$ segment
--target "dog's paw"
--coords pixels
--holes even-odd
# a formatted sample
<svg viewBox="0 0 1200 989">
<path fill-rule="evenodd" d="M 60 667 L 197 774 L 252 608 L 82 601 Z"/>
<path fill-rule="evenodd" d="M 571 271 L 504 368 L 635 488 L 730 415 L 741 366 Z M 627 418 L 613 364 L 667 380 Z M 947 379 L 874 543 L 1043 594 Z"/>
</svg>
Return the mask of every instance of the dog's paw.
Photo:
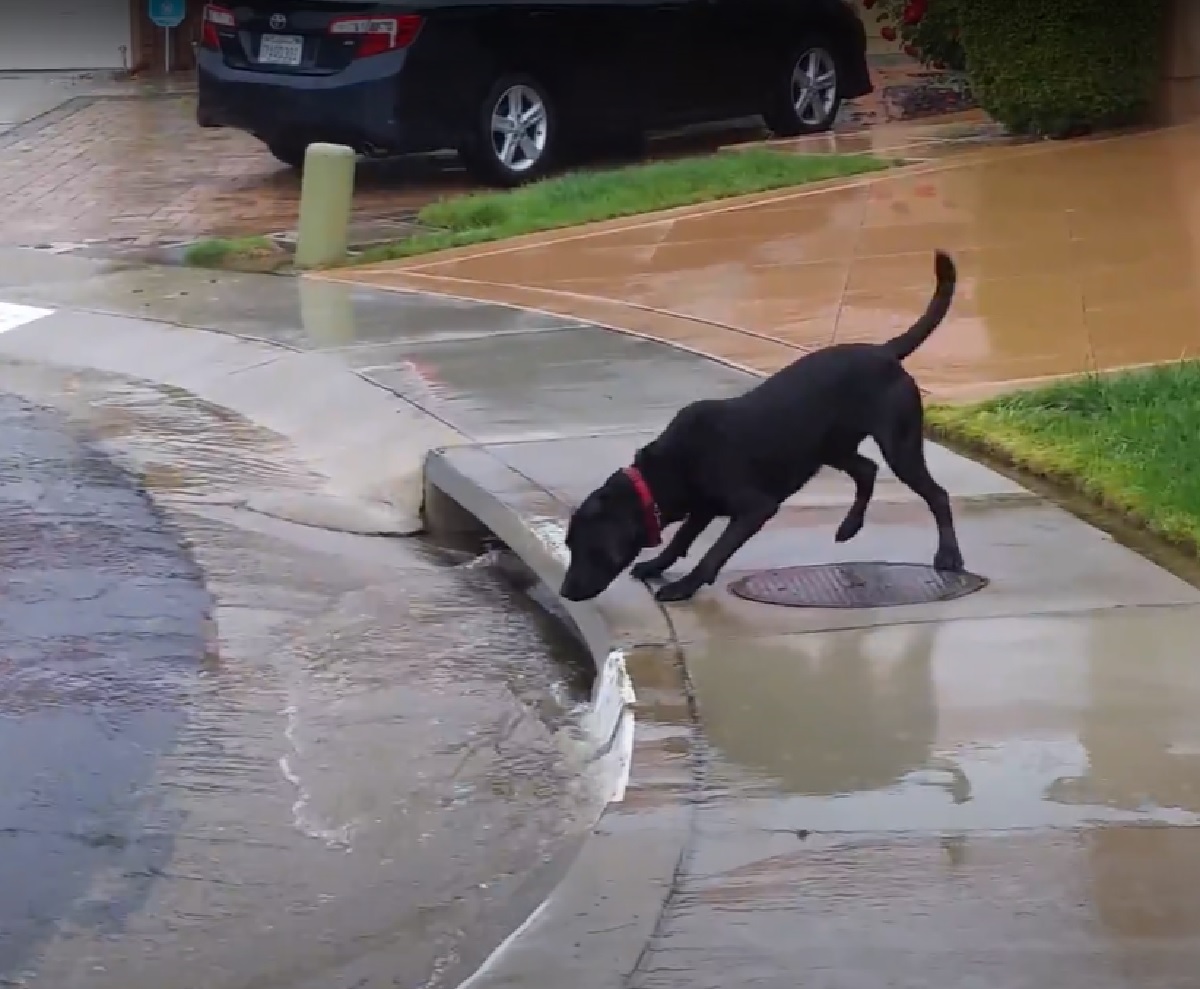
<svg viewBox="0 0 1200 989">
<path fill-rule="evenodd" d="M 962 572 L 966 567 L 961 553 L 957 547 L 946 547 L 938 550 L 934 558 L 933 565 L 936 570 L 947 572 Z"/>
<path fill-rule="evenodd" d="M 640 581 L 647 581 L 659 577 L 663 573 L 665 568 L 659 566 L 657 560 L 652 559 L 639 562 L 632 567 L 630 573 L 633 578 Z"/>
<path fill-rule="evenodd" d="M 839 527 L 835 535 L 835 542 L 842 543 L 852 539 L 863 527 L 864 521 L 863 516 L 853 513 L 846 516 Z"/>
<path fill-rule="evenodd" d="M 701 584 L 686 577 L 663 585 L 655 593 L 655 600 L 661 603 L 677 602 L 686 601 L 693 597 Z"/>
</svg>

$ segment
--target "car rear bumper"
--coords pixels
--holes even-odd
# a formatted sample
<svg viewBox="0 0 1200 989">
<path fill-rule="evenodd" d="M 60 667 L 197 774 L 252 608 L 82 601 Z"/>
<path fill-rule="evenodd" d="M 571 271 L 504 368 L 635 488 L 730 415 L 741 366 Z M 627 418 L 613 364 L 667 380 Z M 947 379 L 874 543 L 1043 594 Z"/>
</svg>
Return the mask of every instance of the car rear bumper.
<svg viewBox="0 0 1200 989">
<path fill-rule="evenodd" d="M 240 69 L 227 65 L 219 53 L 202 50 L 197 53 L 198 100 L 196 118 L 202 127 L 226 127 L 246 131 L 266 142 L 309 143 L 323 141 L 348 145 L 361 153 L 400 153 L 435 149 L 440 146 L 419 118 L 400 121 L 399 81 L 407 52 L 398 52 L 363 60 L 334 75 L 297 75 Z"/>
<path fill-rule="evenodd" d="M 843 68 L 840 82 L 842 90 L 841 94 L 844 99 L 854 99 L 869 95 L 874 91 L 874 86 L 870 76 L 869 67 L 865 56 L 850 58 Z"/>
<path fill-rule="evenodd" d="M 874 91 L 867 56 L 867 38 L 865 26 L 857 10 L 847 0 L 843 0 L 837 8 L 847 42 L 842 48 L 839 69 L 839 95 L 844 99 L 854 99 L 869 95 Z"/>
</svg>

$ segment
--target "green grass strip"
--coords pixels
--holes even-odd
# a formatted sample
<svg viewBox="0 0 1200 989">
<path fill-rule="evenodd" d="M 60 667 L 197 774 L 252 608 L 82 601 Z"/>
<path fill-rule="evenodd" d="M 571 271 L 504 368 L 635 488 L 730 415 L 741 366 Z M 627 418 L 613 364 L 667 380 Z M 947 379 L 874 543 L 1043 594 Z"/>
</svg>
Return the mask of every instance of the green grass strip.
<svg viewBox="0 0 1200 989">
<path fill-rule="evenodd" d="M 1148 369 L 1074 379 L 1035 390 L 1016 393 L 969 407 L 937 407 L 929 409 L 928 420 L 935 434 L 991 454 L 1032 473 L 1066 485 L 1167 540 L 1200 552 L 1200 363 L 1182 362 Z"/>
</svg>

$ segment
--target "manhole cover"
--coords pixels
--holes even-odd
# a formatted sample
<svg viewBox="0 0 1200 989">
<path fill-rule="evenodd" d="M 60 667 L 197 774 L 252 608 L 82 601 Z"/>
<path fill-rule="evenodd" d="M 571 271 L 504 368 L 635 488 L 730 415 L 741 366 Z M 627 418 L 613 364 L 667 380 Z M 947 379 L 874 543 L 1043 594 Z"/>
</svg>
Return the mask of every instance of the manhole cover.
<svg viewBox="0 0 1200 989">
<path fill-rule="evenodd" d="M 729 590 L 738 597 L 757 602 L 793 607 L 828 608 L 875 608 L 953 600 L 981 589 L 989 583 L 986 578 L 970 573 L 943 572 L 922 564 L 875 562 L 851 562 L 845 563 L 790 567 L 763 571 L 739 579 L 729 584 Z"/>
</svg>

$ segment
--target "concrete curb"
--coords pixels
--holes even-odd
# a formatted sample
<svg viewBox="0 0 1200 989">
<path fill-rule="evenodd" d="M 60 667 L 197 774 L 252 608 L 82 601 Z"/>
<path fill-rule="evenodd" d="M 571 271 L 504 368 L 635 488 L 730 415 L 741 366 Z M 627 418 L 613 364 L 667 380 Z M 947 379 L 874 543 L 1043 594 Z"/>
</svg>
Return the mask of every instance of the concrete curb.
<svg viewBox="0 0 1200 989">
<path fill-rule="evenodd" d="M 613 752 L 626 732 L 629 755 L 627 782 L 604 813 L 553 893 L 462 985 L 463 989 L 539 986 L 548 989 L 620 989 L 626 985 L 654 935 L 688 853 L 694 822 L 701 754 L 699 734 L 679 650 L 668 620 L 644 588 L 627 578 L 621 605 L 563 603 L 598 665 L 593 707 L 599 720 L 611 719 Z M 551 588 L 557 588 L 565 568 L 565 554 L 556 542 L 552 521 L 520 508 L 507 494 L 528 490 L 528 480 L 477 446 L 430 452 L 426 468 L 426 506 L 431 530 L 481 524 L 507 545 Z M 611 726 L 597 723 L 601 733 Z"/>
<path fill-rule="evenodd" d="M 418 406 L 362 378 L 331 355 L 309 353 L 225 333 L 127 317 L 60 310 L 0 337 L 0 357 L 103 372 L 153 381 L 186 391 L 202 401 L 224 407 L 291 441 L 309 463 L 327 478 L 330 498 L 353 501 L 366 511 L 362 524 L 373 531 L 416 532 L 421 528 L 422 463 L 425 452 L 435 446 L 468 442 L 467 438 Z M 321 514 L 320 506 L 305 505 L 304 515 Z"/>
</svg>

